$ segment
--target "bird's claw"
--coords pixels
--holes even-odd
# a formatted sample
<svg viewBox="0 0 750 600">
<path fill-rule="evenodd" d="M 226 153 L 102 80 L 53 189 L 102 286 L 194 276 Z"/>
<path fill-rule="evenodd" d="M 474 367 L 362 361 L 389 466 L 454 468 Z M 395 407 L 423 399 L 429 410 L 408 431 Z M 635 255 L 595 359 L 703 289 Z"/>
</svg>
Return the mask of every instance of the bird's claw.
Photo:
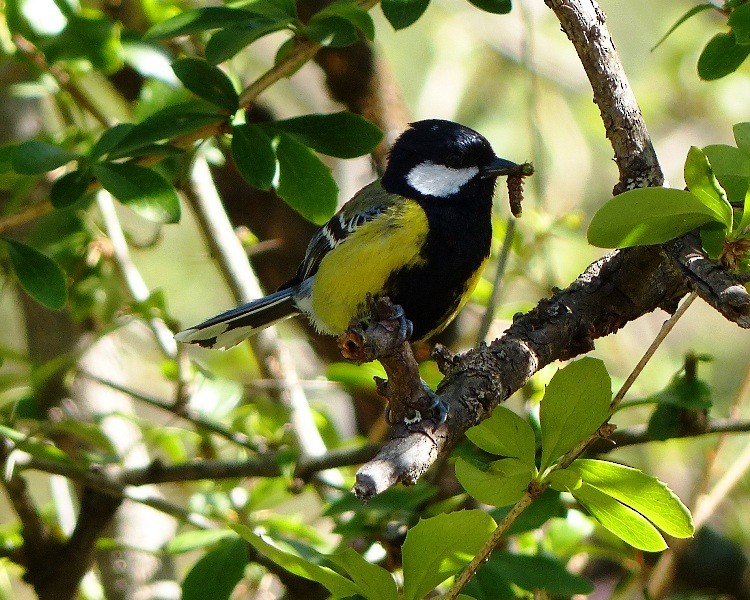
<svg viewBox="0 0 750 600">
<path fill-rule="evenodd" d="M 411 425 L 419 422 L 426 418 L 432 419 L 436 421 L 437 426 L 443 425 L 447 420 L 449 412 L 447 403 L 439 395 L 434 393 L 426 383 L 422 381 L 422 386 L 424 391 L 430 400 L 430 404 L 425 407 L 416 408 L 412 406 L 411 411 L 413 415 L 411 418 L 404 416 L 402 420 L 407 425 Z M 398 419 L 391 419 L 392 413 L 390 404 L 387 404 L 385 410 L 385 419 L 387 423 L 394 424 Z"/>
</svg>

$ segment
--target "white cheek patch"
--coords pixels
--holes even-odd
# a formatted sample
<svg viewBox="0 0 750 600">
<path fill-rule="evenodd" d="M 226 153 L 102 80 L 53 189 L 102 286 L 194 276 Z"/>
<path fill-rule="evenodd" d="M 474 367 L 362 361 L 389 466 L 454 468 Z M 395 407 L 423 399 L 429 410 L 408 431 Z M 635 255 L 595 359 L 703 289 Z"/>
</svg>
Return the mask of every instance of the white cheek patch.
<svg viewBox="0 0 750 600">
<path fill-rule="evenodd" d="M 429 161 L 425 161 L 410 170 L 407 176 L 407 183 L 421 194 L 444 198 L 459 192 L 460 188 L 477 175 L 479 171 L 478 167 L 471 167 L 455 169 Z"/>
</svg>

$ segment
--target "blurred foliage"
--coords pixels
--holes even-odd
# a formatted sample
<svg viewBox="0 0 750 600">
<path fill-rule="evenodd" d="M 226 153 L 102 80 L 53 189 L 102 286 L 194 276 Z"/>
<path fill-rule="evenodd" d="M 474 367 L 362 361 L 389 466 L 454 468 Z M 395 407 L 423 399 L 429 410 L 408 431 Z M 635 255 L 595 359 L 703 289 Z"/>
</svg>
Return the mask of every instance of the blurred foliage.
<svg viewBox="0 0 750 600">
<path fill-rule="evenodd" d="M 465 590 L 472 598 L 517 598 L 541 589 L 554 596 L 585 594 L 600 583 L 594 568 L 607 559 L 624 582 L 645 572 L 642 550 L 663 549 L 661 532 L 680 537 L 691 534 L 689 514 L 673 492 L 690 499 L 714 439 L 643 444 L 616 451 L 613 462 L 580 460 L 562 469 L 559 459 L 597 429 L 608 413 L 612 390 L 626 376 L 665 317 L 649 315 L 599 343 L 595 357 L 542 371 L 505 407 L 468 434 L 449 465 L 411 488 L 392 488 L 364 507 L 350 494 L 295 480 L 299 451 L 275 382 L 262 379 L 258 361 L 246 345 L 224 354 L 191 349 L 189 404 L 182 407 L 180 361 L 161 352 L 143 324 L 157 317 L 170 325 L 193 322 L 231 304 L 230 294 L 180 193 L 196 154 L 209 159 L 219 180 L 222 167 L 234 166 L 249 186 L 241 194 L 272 190 L 262 202 L 285 203 L 305 218 L 320 224 L 370 175 L 366 158 L 382 137 L 372 123 L 331 104 L 315 67 L 291 64 L 296 50 L 310 41 L 343 49 L 363 38 L 372 40 L 390 66 L 415 118 L 440 117 L 465 122 L 486 135 L 500 155 L 535 163 L 491 335 L 499 334 L 514 313 L 531 307 L 554 287 L 566 285 L 600 254 L 585 241 L 584 228 L 599 207 L 588 238 L 605 246 L 663 241 L 702 224 L 705 248 L 733 268 L 743 269 L 750 216 L 747 197 L 750 2 L 601 2 L 672 189 L 639 190 L 605 203 L 617 178 L 609 147 L 575 53 L 542 3 L 501 0 L 390 0 L 368 12 L 364 4 L 335 2 L 302 19 L 292 0 L 245 0 L 225 6 L 146 0 L 124 3 L 6 0 L 1 35 L 0 222 L 49 201 L 45 214 L 21 228 L 2 229 L 0 257 L 4 278 L 0 320 L 0 435 L 20 453 L 81 473 L 127 459 L 102 426 L 102 415 L 87 423 L 66 404 L 49 412 L 49 382 L 87 378 L 76 361 L 104 338 L 117 340 L 121 370 L 111 369 L 138 408 L 124 414 L 140 430 L 151 459 L 170 466 L 198 459 L 235 461 L 271 456 L 281 476 L 182 482 L 171 501 L 233 528 L 202 531 L 183 521 L 178 536 L 158 551 L 179 560 L 183 598 L 226 598 L 242 578 L 250 591 L 287 572 L 321 583 L 335 597 L 420 598 L 464 567 L 531 483 L 552 486 L 513 525 L 503 550 L 495 553 Z M 683 432 L 686 413 L 720 417 L 728 413 L 748 368 L 748 337 L 706 307 L 694 307 L 635 384 L 633 397 L 614 418 L 619 427 L 645 424 L 652 439 L 667 440 Z M 311 352 L 299 329 L 284 325 L 281 332 L 295 350 L 317 425 L 329 449 L 348 449 L 383 435 L 380 426 L 353 412 L 350 395 L 373 403 L 372 369 L 325 362 Z M 142 273 L 150 294 L 138 302 L 126 286 L 95 196 L 99 187 L 113 194 L 135 268 Z M 88 334 L 70 341 L 67 328 L 47 328 L 48 347 L 69 346 L 52 358 L 33 348 L 29 310 L 23 293 Z M 746 551 L 750 537 L 747 483 L 720 509 L 716 525 Z M 466 348 L 476 339 L 476 314 L 491 296 L 494 261 L 456 328 L 453 349 Z M 21 527 L 2 500 L 0 549 L 11 557 L 23 542 Z M 289 65 L 291 75 L 245 103 L 243 92 L 274 65 Z M 34 497 L 54 532 L 61 528 L 61 507 L 45 487 L 35 486 Z M 30 598 L 16 566 L 0 562 L 1 586 Z M 499 252 L 506 229 L 506 203 L 498 200 L 493 253 Z M 716 468 L 728 469 L 740 441 L 728 441 Z M 432 385 L 439 379 L 434 363 L 425 359 L 421 370 Z M 354 468 L 338 469 L 345 489 L 352 485 Z M 262 241 L 254 237 L 248 250 L 273 253 Z M 263 558 L 248 569 L 248 544 Z M 258 119 L 256 103 L 269 110 L 270 118 Z M 712 355 L 697 375 L 697 356 Z M 500 508 L 479 511 L 477 500 Z M 739 401 L 732 417 L 748 414 Z"/>
</svg>

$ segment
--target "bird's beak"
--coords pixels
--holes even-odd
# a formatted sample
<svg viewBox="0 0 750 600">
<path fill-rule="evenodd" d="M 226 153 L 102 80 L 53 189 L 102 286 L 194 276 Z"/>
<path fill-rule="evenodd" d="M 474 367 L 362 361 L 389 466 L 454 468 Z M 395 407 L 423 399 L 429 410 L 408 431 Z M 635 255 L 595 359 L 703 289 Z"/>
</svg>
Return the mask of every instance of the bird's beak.
<svg viewBox="0 0 750 600">
<path fill-rule="evenodd" d="M 520 165 L 499 157 L 495 157 L 493 161 L 489 164 L 480 168 L 480 176 L 483 178 L 495 177 L 505 175 L 511 175 L 518 172 L 520 168 Z"/>
</svg>

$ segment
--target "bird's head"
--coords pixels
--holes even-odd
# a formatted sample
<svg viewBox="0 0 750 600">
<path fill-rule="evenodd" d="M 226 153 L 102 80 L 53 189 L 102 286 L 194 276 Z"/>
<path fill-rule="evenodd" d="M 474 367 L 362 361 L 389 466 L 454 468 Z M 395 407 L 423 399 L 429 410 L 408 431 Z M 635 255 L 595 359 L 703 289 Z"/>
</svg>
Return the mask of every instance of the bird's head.
<svg viewBox="0 0 750 600">
<path fill-rule="evenodd" d="M 496 177 L 514 172 L 519 165 L 496 156 L 489 142 L 480 133 L 452 121 L 433 119 L 415 122 L 398 138 L 391 149 L 388 164 L 381 182 L 386 191 L 417 199 L 437 198 L 446 199 L 457 197 L 470 190 L 491 197 Z"/>
</svg>

